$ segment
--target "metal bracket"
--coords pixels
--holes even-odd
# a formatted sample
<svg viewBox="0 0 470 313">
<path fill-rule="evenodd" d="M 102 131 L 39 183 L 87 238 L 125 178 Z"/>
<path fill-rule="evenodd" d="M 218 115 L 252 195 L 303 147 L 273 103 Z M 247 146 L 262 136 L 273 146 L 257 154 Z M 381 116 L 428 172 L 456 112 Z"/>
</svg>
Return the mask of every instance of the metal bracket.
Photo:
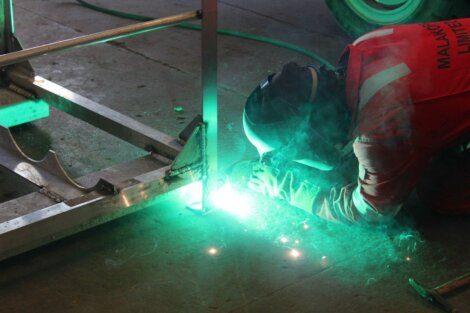
<svg viewBox="0 0 470 313">
<path fill-rule="evenodd" d="M 203 139 L 204 135 L 203 123 L 199 122 L 194 128 L 191 135 L 188 139 L 181 153 L 177 157 L 172 164 L 169 171 L 167 172 L 166 179 L 168 180 L 175 177 L 186 173 L 192 171 L 201 171 L 203 167 L 203 150 L 204 143 Z M 190 130 L 188 128 L 194 126 L 192 121 L 180 136 Z M 195 118 L 195 121 L 199 120 L 200 116 Z"/>
</svg>

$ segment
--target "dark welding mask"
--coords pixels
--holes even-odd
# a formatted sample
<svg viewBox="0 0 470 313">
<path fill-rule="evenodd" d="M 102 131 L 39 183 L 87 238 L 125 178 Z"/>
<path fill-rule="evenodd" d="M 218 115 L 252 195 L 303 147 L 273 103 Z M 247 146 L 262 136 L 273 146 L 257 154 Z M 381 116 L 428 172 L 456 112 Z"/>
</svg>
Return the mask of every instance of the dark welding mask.
<svg viewBox="0 0 470 313">
<path fill-rule="evenodd" d="M 293 161 L 321 170 L 332 170 L 340 164 L 343 152 L 336 148 L 335 138 L 330 136 L 331 132 L 324 125 L 332 125 L 321 119 L 332 115 L 325 114 L 324 110 L 317 110 L 317 107 L 323 107 L 328 104 L 327 92 L 329 75 L 324 68 L 317 69 L 306 67 L 300 67 L 292 63 L 285 66 L 280 74 L 270 76 L 265 80 L 252 92 L 247 101 L 243 115 L 243 125 L 245 133 L 250 142 L 257 148 L 260 156 L 271 155 L 281 155 L 281 159 Z M 312 98 L 312 70 L 316 71 L 318 79 L 318 86 L 316 95 Z"/>
</svg>

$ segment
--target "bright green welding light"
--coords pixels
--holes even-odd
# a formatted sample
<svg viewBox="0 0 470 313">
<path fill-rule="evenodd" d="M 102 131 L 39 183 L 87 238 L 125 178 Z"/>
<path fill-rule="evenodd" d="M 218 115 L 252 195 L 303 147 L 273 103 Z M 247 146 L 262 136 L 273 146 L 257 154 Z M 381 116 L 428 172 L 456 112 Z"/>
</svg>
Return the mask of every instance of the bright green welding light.
<svg viewBox="0 0 470 313">
<path fill-rule="evenodd" d="M 238 190 L 229 183 L 226 183 L 210 193 L 210 199 L 212 206 L 216 209 L 224 211 L 232 215 L 242 219 L 246 219 L 252 215 L 254 205 L 249 196 Z M 181 197 L 186 200 L 189 206 L 194 209 L 202 208 L 201 200 L 202 198 L 202 182 L 196 182 L 181 189 Z"/>
<path fill-rule="evenodd" d="M 249 197 L 238 190 L 232 187 L 230 183 L 225 183 L 222 187 L 215 191 L 211 192 L 211 200 L 214 206 L 219 209 L 243 219 L 248 217 L 253 214 L 252 204 Z"/>
<path fill-rule="evenodd" d="M 45 101 L 41 100 L 28 100 L 23 102 L 6 106 L 0 107 L 0 125 L 7 128 L 23 124 L 39 119 L 44 118 L 49 116 L 49 105 Z"/>
</svg>

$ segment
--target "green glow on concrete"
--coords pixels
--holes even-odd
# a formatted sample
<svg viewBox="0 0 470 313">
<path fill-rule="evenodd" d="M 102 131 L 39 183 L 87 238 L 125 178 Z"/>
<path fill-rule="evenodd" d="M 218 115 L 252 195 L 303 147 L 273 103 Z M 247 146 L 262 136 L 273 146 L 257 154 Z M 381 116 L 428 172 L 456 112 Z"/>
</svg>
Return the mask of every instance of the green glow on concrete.
<svg viewBox="0 0 470 313">
<path fill-rule="evenodd" d="M 394 3 L 398 6 L 388 8 L 384 7 L 382 9 L 371 5 L 368 1 L 362 0 L 346 0 L 346 2 L 350 8 L 354 11 L 361 17 L 368 22 L 382 25 L 387 24 L 393 24 L 401 22 L 413 15 L 420 7 L 423 4 L 424 0 L 412 0 L 378 1 L 376 2 L 385 4 L 385 5 Z"/>
<path fill-rule="evenodd" d="M 286 260 L 293 262 L 307 263 L 314 267 L 327 268 L 348 259 L 348 268 L 362 277 L 365 285 L 372 285 L 383 277 L 394 275 L 393 266 L 400 264 L 411 268 L 423 260 L 430 251 L 415 229 L 395 224 L 377 226 L 336 224 L 324 221 L 313 215 L 292 207 L 287 204 L 248 190 L 239 188 L 235 185 L 224 184 L 210 195 L 216 207 L 202 219 L 200 214 L 179 213 L 181 222 L 189 226 L 195 237 L 206 238 L 204 251 L 211 257 L 215 257 L 223 253 L 222 248 L 226 245 L 233 245 L 238 241 L 254 240 L 261 237 L 267 245 L 276 247 Z M 201 207 L 202 187 L 199 181 L 178 190 L 172 198 L 173 203 L 169 207 L 175 208 L 177 203 L 182 203 L 192 208 L 197 204 Z M 382 271 L 370 274 L 371 267 Z M 347 282 L 349 277 L 341 277 L 342 281 Z"/>
<path fill-rule="evenodd" d="M 0 107 L 0 125 L 8 128 L 19 125 L 43 118 L 48 117 L 50 112 L 49 109 L 49 105 L 45 101 L 41 100 L 33 101 L 35 100 L 28 100 L 23 102 L 2 107 Z"/>
</svg>

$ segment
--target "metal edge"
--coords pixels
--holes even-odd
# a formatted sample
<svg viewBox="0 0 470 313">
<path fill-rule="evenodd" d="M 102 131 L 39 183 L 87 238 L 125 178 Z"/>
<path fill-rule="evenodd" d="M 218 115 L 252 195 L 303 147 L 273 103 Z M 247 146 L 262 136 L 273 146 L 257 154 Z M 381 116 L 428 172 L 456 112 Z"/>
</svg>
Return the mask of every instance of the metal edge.
<svg viewBox="0 0 470 313">
<path fill-rule="evenodd" d="M 164 179 L 169 166 L 135 177 L 134 184 L 123 189 L 119 194 L 107 196 L 94 192 L 77 199 L 53 205 L 48 207 L 5 222 L 0 223 L 0 261 L 8 258 L 93 227 L 140 210 L 148 206 L 157 199 L 154 195 L 162 195 L 191 183 L 196 180 L 189 176 L 173 180 L 169 182 Z"/>
<path fill-rule="evenodd" d="M 139 122 L 134 119 L 84 97 L 37 75 L 32 83 L 15 75 L 15 73 L 11 73 L 14 82 L 20 85 L 27 90 L 31 90 L 52 106 L 68 114 L 100 129 L 112 135 L 130 143 L 144 150 L 159 154 L 170 159 L 174 159 L 181 151 L 183 147 L 176 139 L 160 131 Z"/>
</svg>

